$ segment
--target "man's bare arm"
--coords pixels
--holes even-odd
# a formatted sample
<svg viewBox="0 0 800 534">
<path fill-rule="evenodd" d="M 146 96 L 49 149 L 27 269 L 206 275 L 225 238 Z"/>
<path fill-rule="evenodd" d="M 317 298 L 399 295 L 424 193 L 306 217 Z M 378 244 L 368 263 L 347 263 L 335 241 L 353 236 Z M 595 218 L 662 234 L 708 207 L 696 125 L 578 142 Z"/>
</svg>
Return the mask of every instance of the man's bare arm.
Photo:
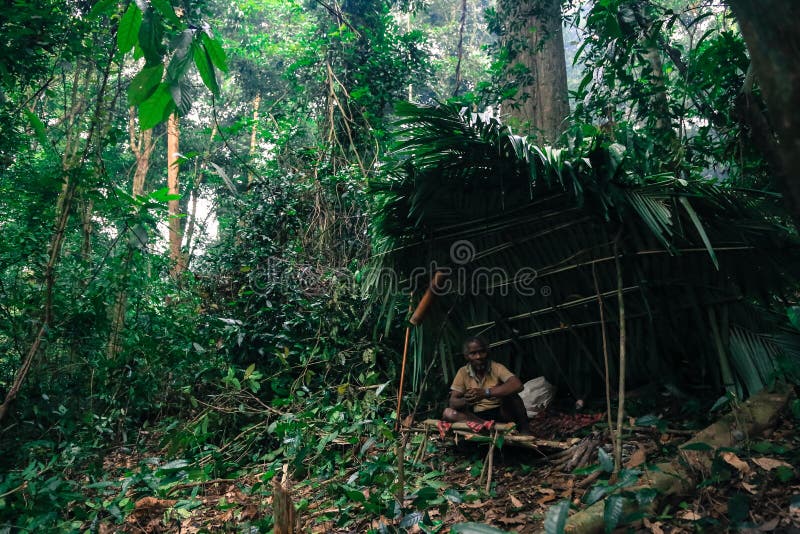
<svg viewBox="0 0 800 534">
<path fill-rule="evenodd" d="M 467 401 L 462 392 L 454 390 L 451 390 L 450 394 L 449 403 L 449 407 L 458 410 L 463 410 L 467 405 Z"/>
<path fill-rule="evenodd" d="M 507 381 L 491 388 L 491 397 L 505 397 L 518 393 L 523 390 L 523 385 L 518 377 L 512 375 Z"/>
</svg>

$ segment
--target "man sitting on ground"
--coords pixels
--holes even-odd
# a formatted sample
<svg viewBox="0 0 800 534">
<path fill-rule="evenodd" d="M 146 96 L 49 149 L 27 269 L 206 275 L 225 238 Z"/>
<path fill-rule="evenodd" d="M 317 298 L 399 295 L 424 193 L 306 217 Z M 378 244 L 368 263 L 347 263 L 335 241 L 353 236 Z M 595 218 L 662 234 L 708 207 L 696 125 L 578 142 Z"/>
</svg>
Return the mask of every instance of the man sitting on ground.
<svg viewBox="0 0 800 534">
<path fill-rule="evenodd" d="M 464 342 L 463 353 L 468 363 L 458 371 L 452 383 L 448 407 L 443 411 L 443 419 L 450 422 L 458 422 L 477 423 L 478 428 L 490 421 L 507 422 L 514 422 L 521 434 L 529 434 L 528 418 L 522 399 L 518 394 L 523 388 L 521 381 L 503 365 L 489 359 L 487 343 L 481 337 L 471 337 Z"/>
</svg>

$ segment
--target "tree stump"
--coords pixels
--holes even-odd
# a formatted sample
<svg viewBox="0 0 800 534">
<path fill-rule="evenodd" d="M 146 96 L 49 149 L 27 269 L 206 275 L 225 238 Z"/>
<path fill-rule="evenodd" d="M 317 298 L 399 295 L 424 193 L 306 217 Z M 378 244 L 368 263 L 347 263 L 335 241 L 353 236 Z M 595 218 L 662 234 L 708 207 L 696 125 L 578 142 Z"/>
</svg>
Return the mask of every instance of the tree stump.
<svg viewBox="0 0 800 534">
<path fill-rule="evenodd" d="M 295 509 L 292 500 L 290 490 L 290 483 L 288 480 L 288 464 L 283 466 L 283 472 L 280 482 L 277 476 L 273 479 L 273 503 L 274 534 L 293 534 L 297 531 Z"/>
</svg>

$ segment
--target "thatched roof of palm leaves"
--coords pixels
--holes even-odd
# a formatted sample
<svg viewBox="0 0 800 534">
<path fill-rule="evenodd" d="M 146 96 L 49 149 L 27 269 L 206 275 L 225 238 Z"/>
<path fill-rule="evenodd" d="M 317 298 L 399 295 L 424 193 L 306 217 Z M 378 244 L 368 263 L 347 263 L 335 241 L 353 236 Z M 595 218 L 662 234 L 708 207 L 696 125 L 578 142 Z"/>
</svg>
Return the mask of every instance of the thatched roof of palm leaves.
<svg viewBox="0 0 800 534">
<path fill-rule="evenodd" d="M 770 202 L 759 192 L 734 190 L 705 180 L 688 181 L 666 174 L 643 176 L 624 146 L 599 138 L 573 140 L 573 147 L 561 150 L 533 145 L 493 118 L 486 118 L 448 106 L 430 107 L 406 104 L 399 107 L 398 167 L 387 178 L 371 185 L 377 200 L 373 221 L 374 262 L 366 280 L 370 293 L 381 300 L 388 324 L 394 311 L 408 308 L 409 292 L 418 301 L 436 269 L 449 272 L 448 282 L 413 337 L 415 385 L 428 362 L 438 365 L 446 383 L 462 363 L 459 344 L 466 335 L 482 335 L 492 344 L 493 354 L 525 379 L 542 374 L 580 397 L 603 377 L 603 327 L 610 351 L 612 376 L 616 375 L 618 347 L 618 291 L 623 293 L 627 328 L 628 378 L 634 382 L 656 381 L 722 388 L 720 351 L 725 354 L 740 393 L 759 389 L 776 375 L 776 357 L 787 353 L 797 357 L 797 345 L 778 333 L 780 297 L 792 286 L 798 260 L 797 237 L 762 209 Z"/>
</svg>

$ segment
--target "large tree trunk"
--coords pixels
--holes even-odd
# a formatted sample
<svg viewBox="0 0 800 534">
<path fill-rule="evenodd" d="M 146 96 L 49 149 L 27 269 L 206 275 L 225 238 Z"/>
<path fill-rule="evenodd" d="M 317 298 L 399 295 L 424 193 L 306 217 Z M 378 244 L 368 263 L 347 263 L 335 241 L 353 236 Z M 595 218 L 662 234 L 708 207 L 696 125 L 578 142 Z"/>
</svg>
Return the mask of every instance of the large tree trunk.
<svg viewBox="0 0 800 534">
<path fill-rule="evenodd" d="M 169 118 L 167 128 L 167 149 L 168 183 L 169 195 L 179 195 L 179 167 L 177 163 L 179 151 L 179 123 L 177 115 L 173 113 Z M 178 276 L 183 270 L 184 263 L 181 252 L 182 226 L 179 216 L 180 210 L 180 203 L 178 199 L 168 201 L 169 223 L 169 243 L 170 257 L 173 267 L 172 272 L 174 276 Z"/>
<path fill-rule="evenodd" d="M 786 202 L 796 226 L 800 229 L 800 181 L 794 175 L 800 167 L 800 52 L 800 28 L 794 23 L 800 15 L 800 2 L 785 0 L 728 0 L 748 47 L 757 79 L 767 105 L 770 122 L 778 141 L 777 159 L 773 170 L 781 183 Z"/>
<path fill-rule="evenodd" d="M 499 0 L 498 9 L 504 21 L 504 44 L 511 53 L 511 61 L 507 69 L 509 76 L 519 71 L 519 65 L 523 65 L 526 75 L 521 79 L 517 94 L 503 103 L 503 111 L 511 117 L 511 125 L 517 124 L 526 133 L 534 134 L 549 143 L 554 143 L 564 128 L 563 122 L 569 113 L 566 73 L 566 64 L 563 39 L 560 0 Z"/>
</svg>

